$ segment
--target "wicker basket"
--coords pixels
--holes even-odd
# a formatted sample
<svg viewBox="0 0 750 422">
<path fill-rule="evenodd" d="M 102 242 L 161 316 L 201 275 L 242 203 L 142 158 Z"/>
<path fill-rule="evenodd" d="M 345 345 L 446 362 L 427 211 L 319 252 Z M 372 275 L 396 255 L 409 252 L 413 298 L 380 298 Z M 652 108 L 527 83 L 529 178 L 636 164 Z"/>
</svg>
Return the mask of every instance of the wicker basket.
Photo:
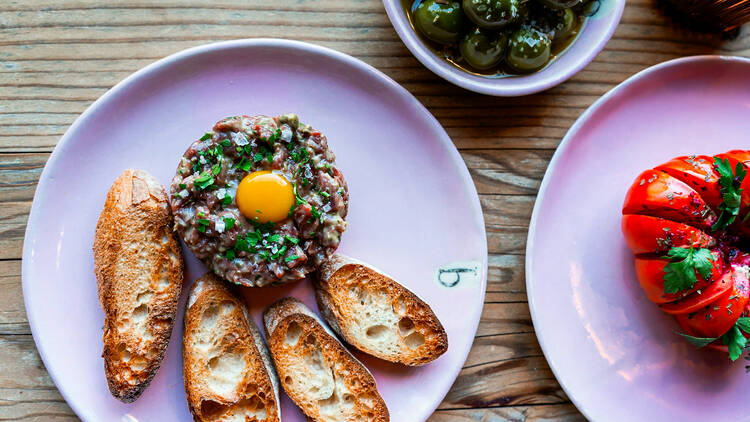
<svg viewBox="0 0 750 422">
<path fill-rule="evenodd" d="M 725 30 L 730 30 L 750 21 L 750 0 L 668 0 L 673 4 L 682 12 L 710 26 Z"/>
</svg>

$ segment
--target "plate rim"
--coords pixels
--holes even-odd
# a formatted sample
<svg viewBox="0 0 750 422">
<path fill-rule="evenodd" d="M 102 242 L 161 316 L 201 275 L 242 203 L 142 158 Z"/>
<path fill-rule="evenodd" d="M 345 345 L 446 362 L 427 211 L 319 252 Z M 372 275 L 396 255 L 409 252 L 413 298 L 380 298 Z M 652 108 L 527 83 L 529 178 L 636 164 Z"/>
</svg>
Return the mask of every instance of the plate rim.
<svg viewBox="0 0 750 422">
<path fill-rule="evenodd" d="M 458 73 L 451 68 L 443 67 L 430 51 L 418 40 L 411 29 L 411 25 L 401 16 L 401 0 L 383 0 L 383 4 L 391 24 L 402 42 L 419 62 L 429 70 L 450 83 L 470 91 L 486 95 L 505 97 L 525 96 L 547 90 L 568 80 L 590 64 L 603 49 L 612 37 L 621 20 L 626 0 L 613 0 L 616 4 L 615 16 L 611 24 L 589 52 L 583 55 L 581 60 L 577 64 L 549 79 L 517 87 L 504 85 L 500 83 L 492 83 L 487 81 L 499 81 L 494 79 L 479 80 L 464 72 Z"/>
<path fill-rule="evenodd" d="M 73 135 L 94 113 L 105 102 L 124 91 L 139 80 L 164 67 L 170 66 L 193 57 L 226 49 L 274 47 L 284 49 L 298 49 L 339 62 L 347 66 L 366 73 L 390 88 L 419 113 L 423 114 L 440 135 L 437 139 L 456 167 L 469 194 L 474 215 L 481 236 L 480 249 L 481 268 L 479 303 L 474 323 L 467 327 L 472 329 L 472 339 L 459 353 L 464 364 L 472 348 L 484 306 L 488 273 L 488 252 L 485 220 L 478 192 L 469 171 L 456 146 L 441 124 L 427 108 L 410 92 L 391 78 L 373 66 L 345 53 L 326 47 L 311 43 L 288 39 L 260 37 L 262 38 L 246 38 L 207 43 L 181 50 L 159 59 L 137 70 L 115 84 L 88 106 L 74 121 L 60 138 L 46 162 L 36 187 L 25 230 L 21 265 L 22 291 L 25 310 L 36 350 L 57 390 L 78 417 L 85 421 L 84 416 L 89 417 L 84 407 L 71 400 L 67 390 L 61 387 L 56 374 L 49 370 L 47 355 L 50 351 L 46 350 L 37 339 L 38 331 L 36 310 L 30 304 L 29 297 L 32 269 L 34 262 L 34 239 L 37 235 L 36 227 L 40 212 L 41 197 L 46 194 L 50 168 L 55 166 Z M 428 419 L 445 397 L 463 368 L 463 363 L 449 374 L 451 382 L 439 390 L 434 404 L 428 414 L 424 415 L 423 420 Z"/>
<path fill-rule="evenodd" d="M 664 70 L 699 63 L 710 62 L 723 63 L 728 62 L 750 64 L 750 58 L 725 55 L 694 55 L 668 60 L 648 67 L 631 76 L 611 89 L 591 104 L 576 120 L 567 132 L 555 151 L 546 170 L 535 201 L 529 225 L 525 255 L 526 288 L 531 317 L 535 335 L 546 360 L 555 378 L 569 399 L 587 420 L 593 421 L 589 409 L 577 399 L 548 356 L 553 349 L 542 337 L 537 334 L 537 325 L 543 313 L 535 306 L 533 298 L 535 294 L 532 269 L 534 262 L 532 255 L 537 224 L 541 207 L 551 179 L 551 174 L 556 171 L 560 158 L 571 145 L 573 139 L 595 112 L 623 94 L 630 86 L 642 79 Z"/>
</svg>

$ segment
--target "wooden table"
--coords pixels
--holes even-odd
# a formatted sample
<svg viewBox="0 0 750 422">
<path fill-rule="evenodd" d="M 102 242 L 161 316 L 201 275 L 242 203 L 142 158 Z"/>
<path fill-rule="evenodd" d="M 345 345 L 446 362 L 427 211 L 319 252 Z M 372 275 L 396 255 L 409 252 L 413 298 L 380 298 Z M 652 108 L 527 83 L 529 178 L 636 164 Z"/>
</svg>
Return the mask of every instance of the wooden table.
<svg viewBox="0 0 750 422">
<path fill-rule="evenodd" d="M 49 0 L 3 0 L 0 9 L 0 420 L 77 420 L 50 380 L 36 351 L 25 315 L 21 289 L 21 257 L 25 225 L 38 178 L 55 144 L 75 118 L 110 87 L 137 69 L 178 50 L 213 41 L 250 37 L 278 37 L 308 41 L 348 53 L 382 70 L 419 98 L 448 131 L 473 175 L 484 209 L 489 245 L 489 279 L 484 311 L 472 352 L 451 391 L 430 421 L 570 421 L 583 419 L 558 385 L 541 352 L 533 330 L 525 293 L 524 254 L 528 223 L 538 186 L 556 146 L 572 123 L 594 100 L 635 72 L 668 59 L 697 54 L 750 55 L 750 27 L 728 36 L 694 32 L 675 23 L 656 0 L 630 0 L 615 36 L 595 61 L 571 80 L 542 94 L 518 98 L 496 98 L 475 94 L 450 85 L 423 67 L 405 48 L 391 26 L 379 0 L 133 0 L 111 1 Z"/>
</svg>

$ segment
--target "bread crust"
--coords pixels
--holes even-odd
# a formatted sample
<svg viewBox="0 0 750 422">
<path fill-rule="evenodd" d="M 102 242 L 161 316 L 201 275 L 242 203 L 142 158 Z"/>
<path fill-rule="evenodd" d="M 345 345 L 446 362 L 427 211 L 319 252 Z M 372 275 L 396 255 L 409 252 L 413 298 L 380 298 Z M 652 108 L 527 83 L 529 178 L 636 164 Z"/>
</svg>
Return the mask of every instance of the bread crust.
<svg viewBox="0 0 750 422">
<path fill-rule="evenodd" d="M 114 182 L 109 191 L 97 224 L 93 246 L 94 266 L 100 304 L 105 314 L 103 338 L 103 353 L 105 372 L 110 391 L 114 397 L 126 403 L 136 400 L 149 384 L 159 368 L 167 347 L 174 322 L 178 299 L 183 281 L 183 259 L 180 246 L 172 229 L 173 220 L 164 189 L 151 175 L 144 171 L 130 169 L 123 172 Z"/>
<path fill-rule="evenodd" d="M 234 289 L 211 273 L 206 273 L 193 284 L 188 298 L 183 328 L 183 374 L 188 405 L 195 422 L 221 421 L 227 419 L 236 420 L 229 415 L 245 417 L 239 420 L 274 422 L 281 421 L 278 380 L 268 351 L 256 326 L 243 300 Z"/>
<path fill-rule="evenodd" d="M 440 321 L 427 303 L 393 279 L 371 265 L 341 254 L 334 254 L 331 259 L 322 265 L 314 282 L 316 298 L 321 314 L 337 334 L 347 342 L 361 351 L 385 360 L 412 366 L 419 366 L 433 361 L 447 351 L 448 345 L 447 335 Z M 386 325 L 363 312 L 374 312 L 377 304 L 392 322 Z M 372 327 L 377 327 L 377 337 L 369 336 Z M 388 345 L 387 349 L 381 346 Z M 380 303 L 367 303 L 373 301 Z"/>
<path fill-rule="evenodd" d="M 374 377 L 335 337 L 312 311 L 295 298 L 283 298 L 272 305 L 264 312 L 264 324 L 271 354 L 276 366 L 283 387 L 287 394 L 302 410 L 310 421 L 336 421 L 365 420 L 373 422 L 386 422 L 390 420 L 388 410 L 378 391 Z M 312 389 L 306 389 L 303 384 L 315 384 Z"/>
</svg>

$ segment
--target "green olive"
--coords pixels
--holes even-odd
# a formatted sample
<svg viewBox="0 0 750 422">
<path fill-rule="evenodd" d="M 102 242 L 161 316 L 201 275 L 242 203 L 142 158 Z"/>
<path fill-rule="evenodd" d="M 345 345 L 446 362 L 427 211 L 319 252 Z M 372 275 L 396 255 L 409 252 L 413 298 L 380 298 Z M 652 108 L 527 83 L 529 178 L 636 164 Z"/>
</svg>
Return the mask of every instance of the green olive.
<svg viewBox="0 0 750 422">
<path fill-rule="evenodd" d="M 575 6 L 583 2 L 580 0 L 541 0 L 543 4 L 551 8 L 556 9 L 567 9 Z"/>
<path fill-rule="evenodd" d="M 565 9 L 561 11 L 562 15 L 556 25 L 555 30 L 553 41 L 557 41 L 564 40 L 570 37 L 574 32 L 575 26 L 577 19 L 575 12 L 571 9 Z"/>
<path fill-rule="evenodd" d="M 526 0 L 463 0 L 463 8 L 466 15 L 471 21 L 481 28 L 497 30 L 511 24 L 518 23 L 525 19 L 527 13 Z"/>
<path fill-rule="evenodd" d="M 506 34 L 502 33 L 498 34 L 480 28 L 476 28 L 464 36 L 459 45 L 460 51 L 463 57 L 469 65 L 476 69 L 481 70 L 492 68 L 502 61 L 508 44 L 508 38 Z"/>
<path fill-rule="evenodd" d="M 523 73 L 534 72 L 544 67 L 550 59 L 551 49 L 551 41 L 547 36 L 538 30 L 533 28 L 522 28 L 515 31 L 510 38 L 509 49 L 507 59 L 508 65 L 516 71 Z"/>
<path fill-rule="evenodd" d="M 574 34 L 577 18 L 576 13 L 571 9 L 564 9 L 558 10 L 545 7 L 541 7 L 536 16 L 536 20 L 533 27 L 548 35 L 549 38 L 554 42 L 564 41 Z"/>
<path fill-rule="evenodd" d="M 433 0 L 423 0 L 417 7 L 414 13 L 415 25 L 424 36 L 431 40 L 441 44 L 453 44 L 458 42 L 464 27 L 465 17 L 459 1 Z"/>
</svg>

